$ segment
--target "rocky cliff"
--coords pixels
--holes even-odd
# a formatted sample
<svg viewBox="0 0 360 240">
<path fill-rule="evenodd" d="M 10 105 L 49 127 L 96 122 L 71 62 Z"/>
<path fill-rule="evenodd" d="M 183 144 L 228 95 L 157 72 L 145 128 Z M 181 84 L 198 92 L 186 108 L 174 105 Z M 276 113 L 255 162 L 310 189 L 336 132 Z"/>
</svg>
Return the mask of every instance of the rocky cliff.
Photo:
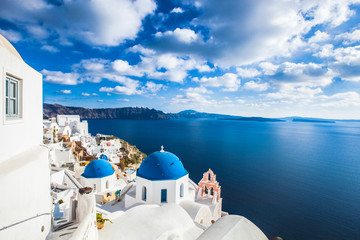
<svg viewBox="0 0 360 240">
<path fill-rule="evenodd" d="M 93 109 L 77 107 L 70 107 L 64 106 L 57 104 L 51 104 L 43 103 L 43 114 L 44 120 L 51 117 L 55 117 L 58 115 L 79 115 L 83 119 L 123 119 L 146 120 L 158 120 L 167 119 L 170 117 L 163 112 L 158 110 L 141 107 L 135 107 L 113 108 L 105 108 Z"/>
</svg>

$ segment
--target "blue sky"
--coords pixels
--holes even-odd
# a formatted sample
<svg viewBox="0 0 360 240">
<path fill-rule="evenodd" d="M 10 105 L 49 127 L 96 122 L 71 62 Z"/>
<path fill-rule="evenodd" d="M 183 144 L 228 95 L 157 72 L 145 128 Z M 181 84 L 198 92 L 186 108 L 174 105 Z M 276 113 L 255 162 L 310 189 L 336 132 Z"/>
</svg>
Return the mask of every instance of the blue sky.
<svg viewBox="0 0 360 240">
<path fill-rule="evenodd" d="M 288 116 L 298 116 L 336 118 L 360 118 L 360 1 L 346 0 L 292 0 L 253 0 L 231 1 L 199 0 L 195 1 L 113 0 L 0 0 L 0 31 L 16 48 L 28 64 L 43 74 L 44 102 L 75 106 L 100 108 L 105 107 L 143 106 L 170 112 L 176 112 L 187 109 L 245 116 L 281 117 Z"/>
</svg>

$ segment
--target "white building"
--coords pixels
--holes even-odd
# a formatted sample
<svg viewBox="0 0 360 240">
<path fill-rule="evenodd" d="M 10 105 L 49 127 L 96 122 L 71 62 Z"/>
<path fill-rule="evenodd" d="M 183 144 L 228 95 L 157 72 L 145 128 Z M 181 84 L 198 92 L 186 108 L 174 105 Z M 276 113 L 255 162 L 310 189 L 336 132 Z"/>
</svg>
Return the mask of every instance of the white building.
<svg viewBox="0 0 360 240">
<path fill-rule="evenodd" d="M 117 180 L 116 174 L 114 169 L 112 165 L 106 160 L 100 159 L 96 159 L 87 164 L 85 168 L 83 173 L 80 178 L 80 183 L 84 186 L 93 188 L 96 196 L 96 202 L 99 203 L 107 202 L 108 199 L 114 200 L 115 196 L 115 191 L 124 188 L 126 184 L 122 179 Z"/>
<path fill-rule="evenodd" d="M 50 172 L 47 148 L 41 146 L 43 137 L 42 110 L 42 75 L 25 63 L 17 51 L 4 37 L 0 34 L 0 95 L 1 99 L 0 110 L 0 146 L 1 150 L 0 167 L 0 183 L 1 187 L 0 210 L 1 215 L 0 228 L 0 239 L 22 239 L 26 233 L 26 239 L 45 239 L 51 228 L 51 203 L 49 183 L 50 179 Z"/>
<path fill-rule="evenodd" d="M 86 120 L 80 121 L 80 116 L 78 115 L 57 115 L 57 122 L 58 124 L 62 129 L 63 134 L 66 134 L 66 131 L 64 132 L 65 127 L 68 125 L 71 130 L 72 133 L 77 133 L 81 136 L 88 135 L 88 123 Z"/>
<path fill-rule="evenodd" d="M 60 167 L 67 164 L 74 163 L 75 163 L 75 159 L 72 154 L 71 152 L 71 148 L 64 148 L 62 144 L 63 143 L 54 143 L 52 144 L 47 144 L 46 146 L 48 147 L 49 151 L 49 160 L 52 165 L 58 167 Z"/>
<path fill-rule="evenodd" d="M 0 239 L 26 239 L 30 240 L 53 239 L 62 239 L 66 234 L 66 239 L 83 239 L 85 235 L 89 239 L 97 240 L 97 230 L 95 226 L 95 200 L 93 194 L 79 194 L 75 210 L 76 214 L 69 214 L 69 220 L 73 220 L 71 228 L 55 231 L 52 221 L 53 211 L 50 184 L 50 175 L 49 152 L 47 147 L 42 146 L 44 126 L 42 122 L 43 113 L 42 108 L 42 75 L 26 64 L 16 50 L 1 34 L 0 37 L 0 146 L 1 151 L 0 166 L 0 184 L 1 188 L 0 209 Z M 58 194 L 70 201 L 76 190 L 70 189 Z"/>
<path fill-rule="evenodd" d="M 108 161 L 100 159 L 96 159 L 87 164 L 83 173 L 81 176 L 80 181 L 83 186 L 85 186 L 92 187 L 96 193 L 103 192 L 109 189 L 112 189 L 115 184 L 116 180 L 115 171 L 112 166 Z"/>
</svg>

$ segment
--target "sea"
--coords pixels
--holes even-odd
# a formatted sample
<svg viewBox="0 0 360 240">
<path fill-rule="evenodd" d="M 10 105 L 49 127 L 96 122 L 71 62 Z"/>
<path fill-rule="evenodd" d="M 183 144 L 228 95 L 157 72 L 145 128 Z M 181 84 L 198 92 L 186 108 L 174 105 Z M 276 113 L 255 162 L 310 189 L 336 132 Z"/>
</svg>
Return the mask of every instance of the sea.
<svg viewBox="0 0 360 240">
<path fill-rule="evenodd" d="M 110 134 L 121 138 L 136 146 L 143 152 L 147 154 L 160 150 L 161 144 L 168 151 L 178 156 L 194 182 L 199 182 L 202 176 L 209 168 L 213 170 L 221 187 L 221 196 L 223 200 L 223 211 L 243 216 L 255 223 L 267 236 L 279 236 L 286 240 L 303 240 L 307 239 L 322 240 L 360 240 L 360 122 L 345 122 L 327 123 L 305 122 L 265 122 L 207 119 L 173 119 L 169 120 L 88 120 L 89 130 L 93 136 L 97 133 Z"/>
</svg>

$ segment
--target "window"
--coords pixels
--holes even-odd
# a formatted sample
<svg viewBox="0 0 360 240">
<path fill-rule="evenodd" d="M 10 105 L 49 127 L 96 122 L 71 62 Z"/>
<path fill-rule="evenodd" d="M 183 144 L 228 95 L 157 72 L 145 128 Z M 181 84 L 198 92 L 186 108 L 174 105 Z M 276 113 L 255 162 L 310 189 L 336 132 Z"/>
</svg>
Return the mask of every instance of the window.
<svg viewBox="0 0 360 240">
<path fill-rule="evenodd" d="M 145 186 L 143 186 L 142 191 L 142 200 L 145 201 L 146 201 L 147 195 L 147 191 L 146 193 L 147 190 Z"/>
<path fill-rule="evenodd" d="M 19 85 L 19 80 L 8 75 L 6 75 L 5 94 L 5 114 L 7 118 L 15 118 L 20 116 L 19 105 Z"/>
<path fill-rule="evenodd" d="M 109 181 L 107 179 L 106 184 L 106 189 L 109 189 Z"/>
<path fill-rule="evenodd" d="M 183 182 L 180 186 L 180 197 L 182 198 L 184 195 L 184 186 Z"/>
<path fill-rule="evenodd" d="M 167 202 L 167 189 L 161 189 L 161 203 Z"/>
</svg>

